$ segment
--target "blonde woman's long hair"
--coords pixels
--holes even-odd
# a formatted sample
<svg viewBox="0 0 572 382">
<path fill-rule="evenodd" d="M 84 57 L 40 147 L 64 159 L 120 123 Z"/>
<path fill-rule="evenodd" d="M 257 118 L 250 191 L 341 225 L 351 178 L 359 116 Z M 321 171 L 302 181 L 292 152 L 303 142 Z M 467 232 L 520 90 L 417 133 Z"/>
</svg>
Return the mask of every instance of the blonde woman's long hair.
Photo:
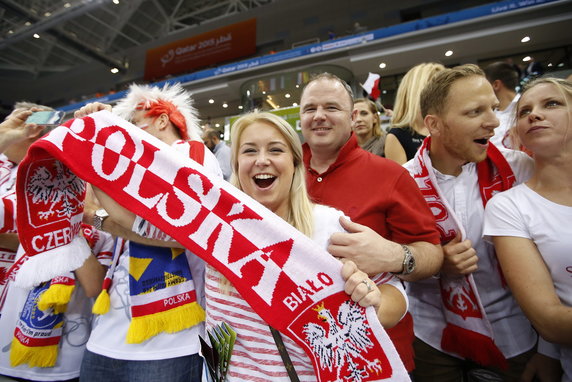
<svg viewBox="0 0 572 382">
<path fill-rule="evenodd" d="M 396 95 L 396 99 L 391 122 L 392 127 L 405 128 L 409 128 L 413 132 L 424 124 L 421 113 L 420 102 L 420 96 L 423 89 L 435 74 L 445 69 L 444 65 L 437 63 L 422 63 L 415 66 L 408 71 L 403 78 L 400 84 Z"/>
<path fill-rule="evenodd" d="M 247 127 L 257 122 L 269 125 L 277 129 L 286 141 L 293 155 L 294 163 L 294 173 L 289 195 L 287 222 L 305 235 L 311 237 L 313 230 L 313 205 L 308 196 L 305 181 L 305 170 L 302 158 L 302 146 L 299 137 L 292 127 L 283 119 L 269 112 L 261 112 L 255 111 L 242 116 L 231 126 L 231 160 L 233 172 L 229 182 L 242 191 L 243 189 L 238 177 L 238 157 L 241 135 Z"/>
</svg>

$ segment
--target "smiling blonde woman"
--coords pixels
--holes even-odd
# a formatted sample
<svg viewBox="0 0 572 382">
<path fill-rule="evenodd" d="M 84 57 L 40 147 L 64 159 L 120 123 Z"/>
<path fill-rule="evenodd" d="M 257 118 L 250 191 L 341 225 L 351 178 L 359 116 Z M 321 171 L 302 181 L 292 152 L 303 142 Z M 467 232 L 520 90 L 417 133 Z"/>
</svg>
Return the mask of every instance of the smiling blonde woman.
<svg viewBox="0 0 572 382">
<path fill-rule="evenodd" d="M 275 213 L 303 233 L 310 237 L 326 250 L 331 233 L 343 231 L 338 219 L 344 215 L 339 211 L 325 206 L 312 204 L 308 197 L 305 184 L 305 172 L 302 160 L 302 147 L 298 136 L 291 126 L 281 118 L 266 112 L 255 112 L 244 115 L 236 121 L 231 130 L 233 173 L 231 183 Z M 262 380 L 291 381 L 271 333 L 270 328 L 220 272 L 207 265 L 206 277 L 207 329 L 224 321 L 231 325 L 237 333 L 227 377 L 228 381 Z M 366 274 L 358 270 L 354 263 L 346 262 L 342 269 L 342 275 L 346 281 L 345 289 L 353 300 L 364 306 L 375 306 L 382 325 L 389 327 L 395 325 L 406 312 L 406 297 L 398 279 L 390 273 L 377 275 L 370 280 Z M 302 348 L 289 338 L 284 337 L 283 341 L 299 379 L 303 381 L 315 381 L 316 377 L 311 361 Z M 397 287 L 401 301 L 397 302 L 386 291 Z M 395 309 L 401 306 L 405 309 Z"/>
</svg>

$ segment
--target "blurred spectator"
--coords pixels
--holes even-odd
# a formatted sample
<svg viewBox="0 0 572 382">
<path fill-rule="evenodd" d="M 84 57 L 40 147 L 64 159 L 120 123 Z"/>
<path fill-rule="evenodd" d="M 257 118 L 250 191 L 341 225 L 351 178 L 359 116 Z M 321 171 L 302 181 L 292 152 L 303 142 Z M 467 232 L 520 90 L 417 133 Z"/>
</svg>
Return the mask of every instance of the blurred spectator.
<svg viewBox="0 0 572 382">
<path fill-rule="evenodd" d="M 208 148 L 213 152 L 219 163 L 221 169 L 223 173 L 223 178 L 229 182 L 232 171 L 231 166 L 231 151 L 229 146 L 225 142 L 220 139 L 220 133 L 212 128 L 208 128 L 203 131 L 202 137 L 203 141 Z"/>
<path fill-rule="evenodd" d="M 508 148 L 514 148 L 509 135 L 509 131 L 513 125 L 516 105 L 521 96 L 515 92 L 519 82 L 518 74 L 510 63 L 502 62 L 496 62 L 487 66 L 484 70 L 487 79 L 492 86 L 495 94 L 499 102 L 498 108 L 495 112 L 500 124 L 495 130 L 494 136 L 489 140 L 497 146 L 502 146 Z"/>
<path fill-rule="evenodd" d="M 352 129 L 356 135 L 359 146 L 365 150 L 382 157 L 384 156 L 384 152 L 386 133 L 382 130 L 380 125 L 381 123 L 379 113 L 376 104 L 370 100 L 365 98 L 361 98 L 354 101 L 354 117 Z"/>
</svg>

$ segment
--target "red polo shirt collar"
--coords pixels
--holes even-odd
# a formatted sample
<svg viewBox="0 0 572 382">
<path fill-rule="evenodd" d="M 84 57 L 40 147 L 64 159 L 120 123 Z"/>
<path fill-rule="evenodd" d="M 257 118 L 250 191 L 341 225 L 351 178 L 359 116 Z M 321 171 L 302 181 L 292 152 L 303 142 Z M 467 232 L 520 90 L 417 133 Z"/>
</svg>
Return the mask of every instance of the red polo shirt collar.
<svg viewBox="0 0 572 382">
<path fill-rule="evenodd" d="M 319 174 L 313 169 L 311 167 L 310 163 L 312 155 L 311 149 L 307 143 L 303 143 L 303 161 L 306 168 L 308 172 L 318 175 L 326 175 L 353 158 L 355 156 L 359 155 L 356 149 L 360 150 L 355 134 L 352 132 L 348 141 L 344 144 L 340 150 L 335 162 L 329 166 L 329 168 L 323 173 Z"/>
</svg>

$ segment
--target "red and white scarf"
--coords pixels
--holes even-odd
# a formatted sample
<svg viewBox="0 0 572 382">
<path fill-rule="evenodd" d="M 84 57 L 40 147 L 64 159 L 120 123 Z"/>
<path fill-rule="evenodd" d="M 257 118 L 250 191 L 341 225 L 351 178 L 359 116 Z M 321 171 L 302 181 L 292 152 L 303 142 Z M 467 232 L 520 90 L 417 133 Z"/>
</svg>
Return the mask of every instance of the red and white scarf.
<svg viewBox="0 0 572 382">
<path fill-rule="evenodd" d="M 331 381 L 343 378 L 355 381 L 408 381 L 408 375 L 393 345 L 380 324 L 374 308 L 362 308 L 352 302 L 343 290 L 344 282 L 341 276 L 341 264 L 311 240 L 255 201 L 223 180 L 205 176 L 203 167 L 191 160 L 175 153 L 172 148 L 112 114 L 102 111 L 83 118 L 70 121 L 33 145 L 21 165 L 22 172 L 34 167 L 36 163 L 58 159 L 84 180 L 97 186 L 123 206 L 133 211 L 169 235 L 224 274 L 263 319 L 302 346 L 312 360 L 319 381 Z M 41 281 L 50 279 L 52 258 L 58 255 L 53 252 L 48 255 L 41 253 L 34 255 L 22 268 L 33 267 Z M 26 224 L 29 218 L 24 209 L 18 217 L 21 239 L 28 246 L 43 239 L 44 233 Z M 67 228 L 74 226 L 69 218 Z M 74 242 L 72 237 L 64 246 Z"/>
<path fill-rule="evenodd" d="M 505 368 L 507 364 L 504 356 L 494 343 L 493 332 L 480 299 L 472 274 L 463 277 L 453 278 L 441 274 L 440 284 L 444 313 L 447 324 L 442 335 L 441 346 L 444 351 L 450 352 L 472 360 L 484 366 L 495 366 L 501 368 Z M 424 197 L 435 217 L 442 244 L 446 244 L 460 234 L 461 240 L 465 240 L 466 236 L 465 230 L 455 214 L 454 210 L 443 196 L 438 184 L 429 154 L 431 138 L 427 137 L 414 158 L 414 178 Z M 489 144 L 487 152 L 487 158 L 477 164 L 478 181 L 483 205 L 497 192 L 509 189 L 515 183 L 515 177 L 510 166 L 499 150 L 494 145 Z"/>
</svg>

